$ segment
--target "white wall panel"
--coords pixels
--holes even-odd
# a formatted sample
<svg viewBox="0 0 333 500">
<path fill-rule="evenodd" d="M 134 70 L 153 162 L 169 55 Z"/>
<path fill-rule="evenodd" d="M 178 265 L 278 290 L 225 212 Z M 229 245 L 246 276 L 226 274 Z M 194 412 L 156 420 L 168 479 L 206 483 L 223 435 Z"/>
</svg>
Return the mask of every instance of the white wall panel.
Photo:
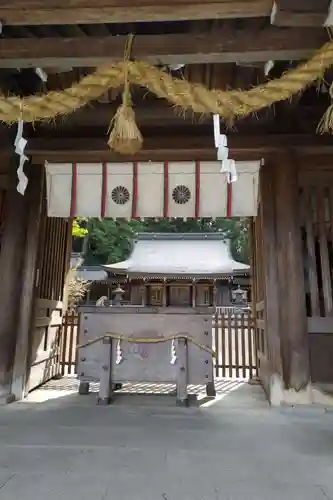
<svg viewBox="0 0 333 500">
<path fill-rule="evenodd" d="M 132 212 L 133 188 L 133 163 L 108 163 L 107 168 L 107 189 L 106 212 L 106 217 L 117 218 L 131 218 Z M 115 203 L 112 198 L 112 194 L 114 189 L 121 186 L 128 190 L 129 198 L 127 202 L 123 205 Z"/>
<path fill-rule="evenodd" d="M 210 217 L 214 218 L 226 216 L 227 198 L 227 183 L 226 176 L 220 172 L 221 168 L 221 162 L 200 162 L 200 204 L 199 211 L 200 217 Z"/>
<path fill-rule="evenodd" d="M 77 190 L 76 213 L 83 217 L 96 217 L 96 215 L 101 213 L 102 183 L 102 164 L 77 164 Z"/>
<path fill-rule="evenodd" d="M 138 192 L 137 213 L 139 217 L 163 217 L 164 199 L 164 163 L 147 162 L 138 164 Z"/>
<path fill-rule="evenodd" d="M 69 217 L 70 213 L 71 203 L 72 181 L 72 164 L 63 164 L 45 163 L 46 175 L 47 203 L 47 213 L 49 217 Z"/>
<path fill-rule="evenodd" d="M 242 217 L 251 216 L 255 216 L 257 213 L 258 181 L 259 177 L 258 174 L 260 165 L 259 162 L 238 162 L 237 164 L 238 180 L 232 184 L 232 216 Z"/>
<path fill-rule="evenodd" d="M 168 209 L 169 217 L 190 218 L 195 216 L 195 162 L 169 162 L 169 196 Z M 190 198 L 188 202 L 183 204 L 176 204 L 173 198 L 173 190 L 179 186 L 184 186 L 188 188 L 190 192 Z"/>
</svg>

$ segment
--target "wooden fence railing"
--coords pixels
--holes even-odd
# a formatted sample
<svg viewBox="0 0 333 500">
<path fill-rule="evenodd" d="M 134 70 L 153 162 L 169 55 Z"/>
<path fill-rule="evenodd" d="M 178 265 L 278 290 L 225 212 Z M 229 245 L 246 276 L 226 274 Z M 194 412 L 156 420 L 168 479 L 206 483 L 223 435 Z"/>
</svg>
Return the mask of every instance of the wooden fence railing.
<svg viewBox="0 0 333 500">
<path fill-rule="evenodd" d="M 229 312 L 233 313 L 235 309 L 235 307 L 233 306 L 216 306 L 215 308 L 216 314 L 220 315 L 223 314 L 229 313 Z"/>
<path fill-rule="evenodd" d="M 216 353 L 215 366 L 215 377 L 246 378 L 252 379 L 258 375 L 257 362 L 257 346 L 255 326 L 255 321 L 249 311 L 235 314 L 232 310 L 222 314 L 216 314 L 213 318 L 213 347 Z"/>
<path fill-rule="evenodd" d="M 61 374 L 64 376 L 72 375 L 76 374 L 76 366 L 77 352 L 79 325 L 79 314 L 75 311 L 69 311 L 64 314 L 63 319 L 61 340 L 60 351 L 60 362 Z"/>
</svg>

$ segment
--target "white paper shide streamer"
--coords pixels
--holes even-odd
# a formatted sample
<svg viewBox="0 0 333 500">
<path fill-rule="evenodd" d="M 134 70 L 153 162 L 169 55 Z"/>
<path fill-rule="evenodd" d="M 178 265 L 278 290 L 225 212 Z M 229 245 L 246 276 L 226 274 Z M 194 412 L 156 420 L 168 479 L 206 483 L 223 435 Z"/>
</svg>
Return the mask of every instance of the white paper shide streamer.
<svg viewBox="0 0 333 500">
<path fill-rule="evenodd" d="M 238 177 L 236 168 L 236 164 L 234 160 L 228 158 L 229 154 L 229 150 L 227 146 L 227 136 L 220 133 L 220 119 L 219 115 L 214 115 L 213 118 L 215 147 L 217 148 L 217 158 L 221 163 L 221 172 L 226 174 L 228 183 L 237 181 Z"/>
<path fill-rule="evenodd" d="M 25 148 L 27 144 L 27 140 L 23 136 L 23 120 L 19 120 L 18 123 L 17 134 L 14 142 L 15 152 L 19 157 L 19 166 L 17 170 L 18 181 L 17 190 L 21 195 L 24 195 L 28 183 L 28 179 L 24 172 L 23 168 L 25 163 L 29 158 L 24 154 Z"/>
<path fill-rule="evenodd" d="M 120 339 L 118 339 L 116 349 L 116 364 L 119 365 L 123 360 L 123 354 L 121 346 L 121 342 Z"/>
<path fill-rule="evenodd" d="M 170 362 L 173 366 L 177 361 L 177 354 L 175 342 L 175 339 L 173 339 L 171 343 L 171 358 Z"/>
</svg>

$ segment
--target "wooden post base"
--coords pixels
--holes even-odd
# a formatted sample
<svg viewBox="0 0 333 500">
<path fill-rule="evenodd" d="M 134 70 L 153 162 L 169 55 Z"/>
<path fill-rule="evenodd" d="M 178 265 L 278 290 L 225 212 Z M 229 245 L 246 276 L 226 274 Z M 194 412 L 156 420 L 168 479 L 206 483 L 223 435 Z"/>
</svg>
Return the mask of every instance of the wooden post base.
<svg viewBox="0 0 333 500">
<path fill-rule="evenodd" d="M 102 398 L 98 397 L 97 400 L 97 405 L 104 406 L 106 406 L 112 403 L 112 401 L 113 401 L 111 397 Z"/>
<path fill-rule="evenodd" d="M 113 383 L 112 390 L 115 391 L 120 390 L 122 389 L 122 385 L 124 384 L 120 383 L 115 383 L 114 385 Z"/>
<path fill-rule="evenodd" d="M 177 397 L 176 402 L 177 406 L 188 406 L 188 394 L 187 390 L 188 376 L 188 367 L 187 344 L 187 339 L 178 339 L 178 362 L 179 364 L 177 380 Z"/>
<path fill-rule="evenodd" d="M 101 361 L 102 363 L 100 370 L 100 384 L 99 395 L 97 400 L 97 404 L 102 405 L 107 405 L 111 403 L 113 393 L 113 389 L 114 385 L 112 382 L 112 338 L 103 338 L 102 345 L 102 357 Z"/>
<path fill-rule="evenodd" d="M 216 392 L 215 385 L 214 381 L 213 381 L 206 384 L 206 395 L 209 397 L 216 397 Z"/>
<path fill-rule="evenodd" d="M 187 397 L 184 399 L 179 399 L 177 396 L 176 401 L 176 406 L 183 407 L 188 407 L 189 405 L 189 398 Z"/>
<path fill-rule="evenodd" d="M 3 396 L 0 396 L 0 406 L 10 404 L 16 401 L 15 395 L 13 393 L 9 393 Z"/>
<path fill-rule="evenodd" d="M 90 383 L 88 382 L 80 382 L 79 387 L 78 393 L 81 395 L 85 395 L 89 394 L 90 388 Z"/>
</svg>

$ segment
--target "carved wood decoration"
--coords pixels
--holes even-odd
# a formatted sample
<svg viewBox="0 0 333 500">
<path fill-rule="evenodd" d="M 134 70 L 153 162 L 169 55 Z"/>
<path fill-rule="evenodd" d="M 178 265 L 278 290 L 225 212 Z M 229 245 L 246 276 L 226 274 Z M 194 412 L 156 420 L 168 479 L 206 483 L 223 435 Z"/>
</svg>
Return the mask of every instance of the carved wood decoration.
<svg viewBox="0 0 333 500">
<path fill-rule="evenodd" d="M 148 217 L 183 218 L 239 216 L 255 216 L 257 211 L 257 187 L 260 162 L 237 162 L 238 181 L 228 185 L 226 177 L 221 171 L 221 162 L 205 162 L 196 162 L 160 162 L 89 164 L 46 164 L 47 182 L 48 217 L 80 217 L 143 218 Z"/>
</svg>

